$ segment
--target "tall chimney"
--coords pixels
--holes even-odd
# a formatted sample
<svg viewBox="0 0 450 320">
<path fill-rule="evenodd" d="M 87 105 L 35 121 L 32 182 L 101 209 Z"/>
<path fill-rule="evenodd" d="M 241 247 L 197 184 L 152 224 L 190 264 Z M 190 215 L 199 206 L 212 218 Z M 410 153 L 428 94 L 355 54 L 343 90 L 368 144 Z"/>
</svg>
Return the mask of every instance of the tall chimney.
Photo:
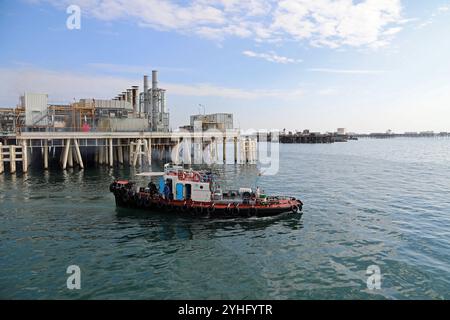
<svg viewBox="0 0 450 320">
<path fill-rule="evenodd" d="M 131 105 L 132 101 L 132 89 L 130 88 L 131 89 L 127 89 L 127 100 Z"/>
<path fill-rule="evenodd" d="M 132 101 L 133 111 L 135 112 L 137 111 L 138 99 L 138 94 L 139 86 L 132 86 Z"/>
<path fill-rule="evenodd" d="M 153 70 L 152 73 L 152 89 L 155 90 L 157 89 L 157 70 Z"/>
<path fill-rule="evenodd" d="M 148 113 L 148 107 L 149 99 L 148 92 L 149 88 L 148 83 L 148 76 L 146 75 L 144 75 L 144 86 L 143 90 L 144 90 L 143 94 L 144 102 L 144 113 Z"/>
</svg>

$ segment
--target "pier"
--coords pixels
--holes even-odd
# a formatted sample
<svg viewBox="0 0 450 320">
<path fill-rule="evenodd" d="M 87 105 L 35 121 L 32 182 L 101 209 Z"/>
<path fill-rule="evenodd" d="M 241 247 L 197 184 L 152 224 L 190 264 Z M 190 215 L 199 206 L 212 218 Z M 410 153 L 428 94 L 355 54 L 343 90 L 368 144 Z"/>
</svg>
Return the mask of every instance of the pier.
<svg viewBox="0 0 450 320">
<path fill-rule="evenodd" d="M 89 164 L 113 167 L 119 165 L 126 165 L 137 167 L 144 165 L 151 165 L 155 155 L 161 161 L 170 161 L 176 164 L 204 164 L 203 154 L 207 154 L 209 163 L 218 163 L 219 159 L 218 144 L 222 143 L 222 161 L 226 164 L 227 154 L 227 143 L 232 143 L 234 152 L 233 157 L 234 163 L 245 164 L 255 163 L 257 159 L 257 142 L 256 137 L 241 134 L 238 130 L 228 130 L 224 132 L 100 132 L 25 132 L 14 134 L 3 135 L 0 144 L 0 173 L 4 173 L 8 168 L 10 173 L 16 173 L 17 167 L 21 167 L 23 172 L 27 172 L 29 165 L 40 163 L 43 169 L 48 170 L 51 162 L 57 162 L 62 169 L 77 167 L 83 169 Z"/>
<path fill-rule="evenodd" d="M 356 134 L 355 137 L 359 138 L 380 139 L 403 138 L 446 138 L 450 137 L 450 132 L 442 132 L 436 133 L 432 131 L 425 131 L 423 132 L 416 132 L 394 133 L 390 132 L 382 133 Z"/>
<path fill-rule="evenodd" d="M 280 143 L 289 144 L 326 144 L 338 142 L 346 142 L 349 140 L 356 140 L 355 137 L 344 132 L 344 129 L 338 129 L 338 132 L 330 133 L 311 132 L 308 130 L 304 130 L 301 132 L 288 132 L 284 131 L 280 133 L 279 140 Z"/>
</svg>

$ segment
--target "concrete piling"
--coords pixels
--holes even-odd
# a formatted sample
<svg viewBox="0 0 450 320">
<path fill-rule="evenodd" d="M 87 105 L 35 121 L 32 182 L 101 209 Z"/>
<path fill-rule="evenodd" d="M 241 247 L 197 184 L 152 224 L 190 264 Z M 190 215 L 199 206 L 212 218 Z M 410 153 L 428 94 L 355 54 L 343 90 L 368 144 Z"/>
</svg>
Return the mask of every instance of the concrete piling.
<svg viewBox="0 0 450 320">
<path fill-rule="evenodd" d="M 73 148 L 71 147 L 69 147 L 68 156 L 67 164 L 69 168 L 72 168 L 73 166 Z"/>
<path fill-rule="evenodd" d="M 78 161 L 77 161 L 81 169 L 84 169 L 84 165 L 79 146 L 78 140 L 76 139 L 74 139 L 75 148 L 76 154 Z"/>
<path fill-rule="evenodd" d="M 48 142 L 46 139 L 44 142 L 43 155 L 44 165 L 44 169 L 47 170 L 48 168 L 48 155 L 49 151 L 48 146 Z"/>
<path fill-rule="evenodd" d="M 10 173 L 15 173 L 16 171 L 16 153 L 15 149 L 16 149 L 14 145 L 10 145 L 9 147 L 9 151 L 10 155 L 9 154 L 10 168 Z"/>
<path fill-rule="evenodd" d="M 109 140 L 109 166 L 112 167 L 113 167 L 114 163 L 113 150 L 113 140 L 111 137 Z"/>
<path fill-rule="evenodd" d="M 117 148 L 118 160 L 120 165 L 121 163 L 121 166 L 124 162 L 123 153 L 123 148 L 120 144 Z"/>
<path fill-rule="evenodd" d="M 227 159 L 226 148 L 227 140 L 234 142 L 234 161 L 238 163 L 238 141 L 240 144 L 240 135 L 237 131 L 227 135 L 218 137 L 205 131 L 202 135 L 192 135 L 192 133 L 180 134 L 176 132 L 110 132 L 106 133 L 98 132 L 78 133 L 56 132 L 23 132 L 16 137 L 0 142 L 0 173 L 5 172 L 5 163 L 9 163 L 11 173 L 16 173 L 16 164 L 22 162 L 22 172 L 27 172 L 29 166 L 35 159 L 39 159 L 40 164 L 45 170 L 49 169 L 50 161 L 58 156 L 63 171 L 69 167 L 78 167 L 83 170 L 90 159 L 99 165 L 105 165 L 112 167 L 116 164 L 126 164 L 131 166 L 146 165 L 152 165 L 152 150 L 156 152 L 153 154 L 161 159 L 170 161 L 170 154 L 174 155 L 174 162 L 179 163 L 203 163 L 203 156 L 209 156 L 211 162 L 217 162 L 219 158 L 219 144 L 222 143 L 223 153 L 222 157 L 225 164 Z M 248 156 L 244 157 L 250 161 L 256 160 L 253 151 Z M 39 157 L 34 157 L 33 148 L 38 148 Z"/>
<path fill-rule="evenodd" d="M 1 175 L 4 171 L 3 153 L 3 145 L 0 141 L 0 173 Z"/>
<path fill-rule="evenodd" d="M 28 152 L 26 140 L 23 140 L 22 143 L 22 170 L 25 174 L 28 170 Z"/>
</svg>

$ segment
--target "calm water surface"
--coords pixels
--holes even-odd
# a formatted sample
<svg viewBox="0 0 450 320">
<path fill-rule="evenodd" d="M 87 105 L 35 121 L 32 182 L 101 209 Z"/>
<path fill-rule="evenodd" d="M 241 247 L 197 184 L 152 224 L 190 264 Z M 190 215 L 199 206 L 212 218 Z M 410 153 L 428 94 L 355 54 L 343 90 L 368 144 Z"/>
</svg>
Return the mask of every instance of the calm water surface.
<svg viewBox="0 0 450 320">
<path fill-rule="evenodd" d="M 231 187 L 260 185 L 267 193 L 292 195 L 304 200 L 304 214 L 266 219 L 216 221 L 150 214 L 115 207 L 108 185 L 116 177 L 133 177 L 135 173 L 128 168 L 93 168 L 82 171 L 75 169 L 64 172 L 56 168 L 47 173 L 33 168 L 28 174 L 0 175 L 0 298 L 18 298 L 33 299 L 54 298 L 97 299 L 101 298 L 192 299 L 351 299 L 355 298 L 372 299 L 441 299 L 450 297 L 450 139 L 426 139 L 365 140 L 331 145 L 280 145 L 280 169 L 278 175 L 255 178 L 257 167 L 226 165 L 213 168 L 224 185 Z M 66 287 L 66 267 L 73 264 L 80 265 L 82 290 L 69 291 Z M 382 275 L 381 290 L 367 290 L 366 268 L 374 264 L 380 267 Z"/>
</svg>

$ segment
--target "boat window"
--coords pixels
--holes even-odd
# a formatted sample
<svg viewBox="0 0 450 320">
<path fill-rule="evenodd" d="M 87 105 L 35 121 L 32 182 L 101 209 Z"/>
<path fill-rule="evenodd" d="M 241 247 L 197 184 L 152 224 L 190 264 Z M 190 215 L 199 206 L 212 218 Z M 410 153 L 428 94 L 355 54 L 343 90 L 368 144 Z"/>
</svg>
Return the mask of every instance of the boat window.
<svg viewBox="0 0 450 320">
<path fill-rule="evenodd" d="M 185 184 L 185 199 L 187 200 L 191 199 L 192 191 L 192 185 L 190 184 Z"/>
</svg>

